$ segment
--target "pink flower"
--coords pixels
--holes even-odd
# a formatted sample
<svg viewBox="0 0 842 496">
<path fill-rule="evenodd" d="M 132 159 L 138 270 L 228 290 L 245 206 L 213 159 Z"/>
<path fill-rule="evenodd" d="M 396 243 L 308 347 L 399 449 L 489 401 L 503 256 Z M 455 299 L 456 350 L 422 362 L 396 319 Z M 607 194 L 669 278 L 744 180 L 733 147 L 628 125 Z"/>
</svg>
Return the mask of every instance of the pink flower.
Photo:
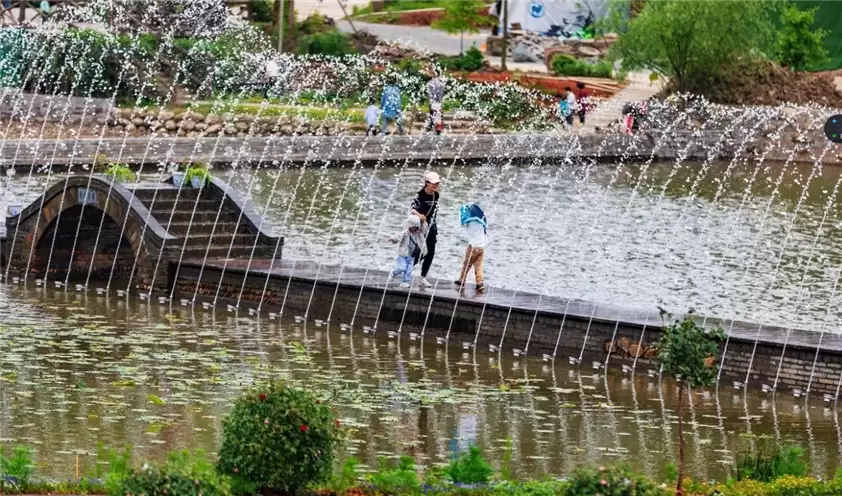
<svg viewBox="0 0 842 496">
<path fill-rule="evenodd" d="M 267 417 L 265 420 L 264 418 L 264 425 L 268 425 L 269 423 L 269 421 Z"/>
<path fill-rule="evenodd" d="M 304 433 L 306 433 L 308 429 L 308 426 L 306 424 L 302 424 L 300 427 L 300 431 Z"/>
<path fill-rule="evenodd" d="M 239 472 L 238 467 L 235 466 L 233 469 L 234 473 L 238 473 Z"/>
<path fill-rule="evenodd" d="M 603 486 L 607 486 L 608 484 L 608 482 L 607 481 L 603 479 L 604 480 L 600 480 L 600 485 Z"/>
<path fill-rule="evenodd" d="M 599 469 L 600 472 L 604 472 L 606 469 L 606 467 L 604 466 L 600 466 Z"/>
</svg>

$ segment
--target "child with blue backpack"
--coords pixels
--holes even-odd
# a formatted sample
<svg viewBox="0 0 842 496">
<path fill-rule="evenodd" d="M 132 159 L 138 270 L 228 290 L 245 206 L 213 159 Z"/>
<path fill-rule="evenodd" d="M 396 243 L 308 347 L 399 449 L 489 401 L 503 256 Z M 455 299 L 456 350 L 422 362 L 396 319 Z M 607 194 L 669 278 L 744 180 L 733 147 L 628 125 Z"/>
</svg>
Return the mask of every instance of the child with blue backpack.
<svg viewBox="0 0 842 496">
<path fill-rule="evenodd" d="M 465 233 L 468 243 L 459 279 L 454 282 L 458 287 L 463 288 L 469 271 L 473 268 L 475 277 L 477 292 L 482 292 L 486 289 L 483 278 L 483 266 L 485 251 L 488 242 L 487 233 L 487 219 L 482 209 L 475 203 L 463 205 L 460 209 L 460 221 Z"/>
</svg>

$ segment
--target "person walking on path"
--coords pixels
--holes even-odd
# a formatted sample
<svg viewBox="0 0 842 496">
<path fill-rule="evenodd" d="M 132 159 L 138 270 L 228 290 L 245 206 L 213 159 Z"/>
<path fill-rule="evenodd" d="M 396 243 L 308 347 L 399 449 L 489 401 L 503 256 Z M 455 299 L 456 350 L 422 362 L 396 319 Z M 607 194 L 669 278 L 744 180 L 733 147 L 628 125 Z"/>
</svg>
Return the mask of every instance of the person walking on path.
<svg viewBox="0 0 842 496">
<path fill-rule="evenodd" d="M 280 70 L 279 66 L 275 60 L 269 58 L 264 65 L 264 72 L 263 76 L 264 82 L 264 96 L 267 100 L 270 99 L 277 83 L 279 76 Z"/>
<path fill-rule="evenodd" d="M 578 95 L 578 103 L 579 107 L 578 111 L 579 119 L 581 125 L 585 125 L 586 119 L 586 114 L 590 111 L 591 105 L 589 92 L 585 86 L 585 84 L 581 82 L 577 83 Z"/>
<path fill-rule="evenodd" d="M 426 239 L 426 255 L 418 258 L 423 259 L 422 266 L 421 277 L 418 284 L 424 287 L 430 287 L 431 283 L 426 278 L 432 264 L 435 254 L 435 250 L 437 239 L 437 228 L 436 217 L 440 195 L 438 191 L 440 184 L 440 178 L 437 173 L 430 171 L 425 176 L 425 182 L 424 186 L 416 195 L 412 202 L 410 209 L 410 213 L 419 217 L 421 221 L 428 223 L 428 229 Z"/>
<path fill-rule="evenodd" d="M 430 105 L 429 117 L 426 129 L 428 131 L 435 130 L 437 135 L 441 134 L 442 114 L 442 106 L 445 89 L 445 84 L 438 70 L 434 68 L 434 73 L 427 85 L 427 93 Z"/>
<path fill-rule="evenodd" d="M 469 272 L 473 267 L 476 283 L 476 291 L 481 292 L 485 291 L 483 272 L 483 266 L 485 255 L 485 249 L 487 245 L 487 219 L 479 205 L 472 203 L 464 205 L 460 208 L 460 222 L 465 231 L 468 243 L 465 256 L 459 278 L 454 282 L 461 290 L 464 286 Z"/>
<path fill-rule="evenodd" d="M 403 276 L 400 287 L 405 288 L 410 287 L 412 272 L 416 260 L 426 254 L 427 250 L 425 237 L 428 228 L 428 224 L 415 215 L 411 215 L 407 218 L 405 227 L 401 235 L 390 237 L 389 242 L 398 243 L 398 254 L 395 267 L 390 274 L 390 279 L 399 275 Z"/>
<path fill-rule="evenodd" d="M 371 97 L 370 104 L 366 110 L 365 115 L 365 119 L 367 126 L 367 136 L 373 136 L 377 134 L 377 129 L 376 129 L 380 114 L 380 110 L 377 106 L 375 102 L 375 98 Z"/>
<path fill-rule="evenodd" d="M 566 95 L 566 100 L 568 111 L 566 115 L 566 121 L 568 125 L 572 128 L 574 124 L 574 112 L 576 111 L 577 107 L 576 97 L 571 88 L 569 87 L 565 87 Z"/>
<path fill-rule="evenodd" d="M 383 90 L 381 100 L 381 105 L 383 121 L 382 125 L 381 134 L 385 135 L 387 131 L 389 122 L 394 121 L 400 135 L 404 134 L 401 115 L 401 108 L 402 104 L 400 91 L 392 77 Z"/>
</svg>

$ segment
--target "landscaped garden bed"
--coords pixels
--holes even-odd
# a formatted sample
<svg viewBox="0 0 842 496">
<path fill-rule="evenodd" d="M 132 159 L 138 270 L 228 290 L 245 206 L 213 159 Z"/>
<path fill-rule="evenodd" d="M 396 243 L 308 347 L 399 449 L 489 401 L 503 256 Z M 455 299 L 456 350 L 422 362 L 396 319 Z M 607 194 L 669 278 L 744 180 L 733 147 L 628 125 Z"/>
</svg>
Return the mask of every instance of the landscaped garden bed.
<svg viewBox="0 0 842 496">
<path fill-rule="evenodd" d="M 381 12 L 357 16 L 353 18 L 362 22 L 411 26 L 429 26 L 443 18 L 445 12 L 443 8 L 429 8 L 424 9 L 405 11 L 391 11 Z M 478 10 L 478 15 L 487 17 L 487 23 L 483 26 L 491 27 L 495 20 L 489 16 L 490 7 L 486 6 Z"/>
<path fill-rule="evenodd" d="M 585 84 L 594 98 L 611 98 L 625 87 L 625 83 L 607 79 L 582 77 L 576 78 L 546 75 L 535 73 L 524 73 L 509 71 L 479 71 L 477 72 L 453 72 L 452 76 L 465 80 L 477 83 L 516 83 L 526 88 L 537 90 L 552 96 L 562 96 L 566 87 L 575 88 L 577 83 L 581 82 Z"/>
</svg>

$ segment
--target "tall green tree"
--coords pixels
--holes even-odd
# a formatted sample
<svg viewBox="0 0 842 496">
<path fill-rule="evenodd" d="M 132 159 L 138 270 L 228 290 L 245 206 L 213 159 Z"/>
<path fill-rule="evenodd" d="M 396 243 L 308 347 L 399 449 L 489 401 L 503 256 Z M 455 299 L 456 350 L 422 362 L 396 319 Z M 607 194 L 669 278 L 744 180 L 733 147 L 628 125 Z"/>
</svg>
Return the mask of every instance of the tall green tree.
<svg viewBox="0 0 842 496">
<path fill-rule="evenodd" d="M 824 46 L 824 40 L 828 33 L 826 30 L 814 28 L 815 17 L 818 7 L 807 10 L 801 10 L 794 4 L 788 4 L 783 10 L 781 16 L 781 27 L 778 34 L 777 47 L 778 59 L 781 64 L 793 70 L 805 70 L 809 67 L 825 62 L 828 58 L 828 53 Z"/>
<path fill-rule="evenodd" d="M 482 0 L 454 0 L 445 4 L 444 13 L 443 18 L 433 23 L 432 27 L 446 32 L 452 34 L 460 34 L 460 55 L 464 54 L 464 33 L 478 33 L 485 17 L 478 12 L 485 6 Z"/>
<path fill-rule="evenodd" d="M 617 17 L 615 25 L 609 26 L 621 34 L 613 48 L 614 56 L 621 58 L 625 70 L 649 70 L 672 81 L 677 91 L 693 91 L 699 89 L 742 58 L 757 57 L 773 58 L 776 40 L 774 22 L 780 3 L 774 0 L 648 0 L 639 14 L 629 21 L 629 16 Z"/>
<path fill-rule="evenodd" d="M 679 454 L 678 477 L 676 488 L 676 495 L 681 496 L 685 465 L 683 422 L 683 406 L 685 393 L 691 388 L 707 387 L 713 384 L 716 379 L 718 367 L 716 359 L 719 350 L 718 341 L 724 339 L 724 333 L 720 328 L 706 329 L 699 325 L 688 315 L 682 321 L 677 320 L 665 328 L 656 346 L 658 351 L 654 360 L 662 366 L 662 373 L 677 378 L 678 398 L 676 409 L 678 420 Z"/>
</svg>

